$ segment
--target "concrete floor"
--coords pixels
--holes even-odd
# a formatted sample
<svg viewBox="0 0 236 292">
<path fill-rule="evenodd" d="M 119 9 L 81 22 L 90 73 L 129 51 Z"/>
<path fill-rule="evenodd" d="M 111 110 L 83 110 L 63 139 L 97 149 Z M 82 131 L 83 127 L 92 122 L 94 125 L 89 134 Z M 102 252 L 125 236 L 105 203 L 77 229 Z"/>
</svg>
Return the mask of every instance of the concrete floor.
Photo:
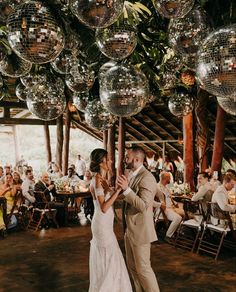
<svg viewBox="0 0 236 292">
<path fill-rule="evenodd" d="M 0 291 L 7 291 L 6 292 L 19 290 L 26 291 L 88 291 L 89 281 L 89 269 L 88 264 L 89 246 L 89 242 L 91 238 L 90 226 L 75 226 L 57 229 L 42 230 L 36 233 L 27 231 L 16 232 L 9 234 L 7 238 L 0 240 Z M 162 292 L 186 291 L 210 291 L 227 291 L 231 292 L 236 291 L 236 254 L 226 255 L 217 262 L 207 256 L 199 256 L 183 250 L 177 249 L 166 243 L 157 244 L 155 242 L 152 247 L 152 263 Z M 116 222 L 115 229 L 122 250 L 124 251 L 121 226 Z"/>
</svg>

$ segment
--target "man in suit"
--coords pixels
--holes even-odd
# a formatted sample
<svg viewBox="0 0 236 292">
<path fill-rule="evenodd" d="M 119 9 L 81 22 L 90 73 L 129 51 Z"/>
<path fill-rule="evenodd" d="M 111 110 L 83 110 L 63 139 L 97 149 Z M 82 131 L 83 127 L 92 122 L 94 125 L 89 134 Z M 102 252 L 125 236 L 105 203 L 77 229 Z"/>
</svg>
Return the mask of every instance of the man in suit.
<svg viewBox="0 0 236 292">
<path fill-rule="evenodd" d="M 126 225 L 125 240 L 126 255 L 127 265 L 133 279 L 136 291 L 137 292 L 145 291 L 146 292 L 159 292 L 159 287 L 156 278 L 151 266 L 150 259 L 151 242 L 156 241 L 157 239 L 153 218 L 153 201 L 157 190 L 155 177 L 143 166 L 143 164 L 145 157 L 145 153 L 141 147 L 134 146 L 127 151 L 125 162 L 126 162 L 126 168 L 131 170 L 130 179 L 129 179 L 124 175 L 119 176 L 117 179 L 118 186 L 122 188 L 125 203 L 124 206 L 124 213 Z"/>
<path fill-rule="evenodd" d="M 49 176 L 47 172 L 43 172 L 40 179 L 35 185 L 34 187 L 36 203 L 37 204 L 42 207 L 42 205 L 43 201 L 41 195 L 40 197 L 40 192 L 44 193 L 46 199 L 49 203 L 50 208 L 58 210 L 57 211 L 56 218 L 58 222 L 59 226 L 63 226 L 65 222 L 65 213 L 64 204 L 59 202 L 55 202 L 54 199 L 55 194 L 56 196 L 56 191 L 55 186 L 54 184 L 50 182 Z"/>
</svg>

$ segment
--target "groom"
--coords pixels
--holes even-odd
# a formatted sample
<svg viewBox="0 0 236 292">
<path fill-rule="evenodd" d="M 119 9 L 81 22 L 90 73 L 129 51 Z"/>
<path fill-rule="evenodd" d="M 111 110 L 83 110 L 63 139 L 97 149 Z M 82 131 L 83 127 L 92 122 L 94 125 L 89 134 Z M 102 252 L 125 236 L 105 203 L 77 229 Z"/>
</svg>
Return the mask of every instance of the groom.
<svg viewBox="0 0 236 292">
<path fill-rule="evenodd" d="M 157 191 L 157 184 L 154 177 L 143 165 L 145 154 L 144 150 L 140 147 L 134 146 L 127 151 L 125 162 L 126 164 L 126 169 L 130 169 L 131 171 L 129 179 L 124 175 L 117 177 L 117 185 L 122 188 L 125 202 L 124 208 L 125 220 L 127 226 L 125 234 L 125 244 L 127 265 L 134 281 L 136 292 L 158 292 L 159 290 L 158 284 L 150 262 L 150 256 L 151 242 L 156 241 L 157 239 L 153 219 L 153 205 L 154 197 Z"/>
</svg>

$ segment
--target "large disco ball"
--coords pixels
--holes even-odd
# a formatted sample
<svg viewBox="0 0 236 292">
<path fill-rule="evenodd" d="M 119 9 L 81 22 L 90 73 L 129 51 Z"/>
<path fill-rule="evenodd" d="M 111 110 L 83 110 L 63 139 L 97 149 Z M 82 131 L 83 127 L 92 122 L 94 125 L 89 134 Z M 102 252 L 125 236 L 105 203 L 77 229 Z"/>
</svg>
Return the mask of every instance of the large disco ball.
<svg viewBox="0 0 236 292">
<path fill-rule="evenodd" d="M 107 27 L 114 23 L 118 18 L 122 12 L 123 8 L 123 0 L 89 0 L 91 1 L 85 0 L 70 0 L 70 7 L 73 14 L 83 23 L 88 26 L 92 28 L 96 28 Z"/>
<path fill-rule="evenodd" d="M 191 112 L 192 112 L 194 106 L 192 97 L 188 94 L 184 92 L 175 93 L 175 94 L 169 98 L 168 105 L 170 112 L 174 115 L 178 117 L 182 117 L 187 115 Z"/>
<path fill-rule="evenodd" d="M 85 92 L 81 92 L 77 95 L 74 95 L 73 98 L 73 103 L 76 108 L 81 111 L 84 112 L 86 111 L 86 107 L 88 103 L 89 99 L 90 95 L 89 97 L 89 92 L 87 91 Z"/>
<path fill-rule="evenodd" d="M 105 63 L 100 67 L 98 75 L 99 79 L 99 82 L 102 82 L 102 79 L 108 70 L 113 67 L 116 66 L 117 63 L 116 62 L 111 60 L 111 61 Z"/>
<path fill-rule="evenodd" d="M 93 100 L 88 102 L 85 112 L 85 120 L 87 124 L 96 129 L 100 131 L 106 130 L 114 124 L 116 120 L 116 117 L 114 116 L 105 109 L 103 105 L 99 99 L 95 99 Z"/>
<path fill-rule="evenodd" d="M 7 20 L 8 40 L 11 47 L 15 52 L 17 54 L 22 58 L 33 63 L 40 64 L 49 62 L 55 59 L 59 55 L 63 48 L 65 39 L 63 31 L 52 14 L 49 9 L 40 2 L 29 1 L 21 5 L 17 6 L 15 10 L 10 15 Z"/>
<path fill-rule="evenodd" d="M 153 3 L 156 10 L 163 16 L 167 18 L 181 18 L 185 16 L 192 8 L 194 4 L 195 0 L 153 0 Z"/>
<path fill-rule="evenodd" d="M 96 34 L 96 42 L 101 52 L 106 56 L 111 59 L 116 60 L 121 60 L 127 58 L 134 50 L 136 46 L 137 42 L 136 28 L 135 27 L 127 26 L 116 27 L 116 26 L 106 28 L 102 29 L 97 29 Z"/>
<path fill-rule="evenodd" d="M 196 7 L 188 13 L 184 18 L 175 19 L 171 19 L 169 25 L 168 31 L 169 39 L 169 44 L 174 50 L 182 55 L 195 55 L 204 38 L 210 33 L 210 25 L 205 11 L 199 7 Z"/>
<path fill-rule="evenodd" d="M 235 95 L 235 100 L 224 97 L 217 97 L 217 100 L 220 106 L 223 110 L 231 115 L 232 115 L 236 116 L 236 97 Z"/>
<path fill-rule="evenodd" d="M 29 73 L 31 69 L 32 65 L 30 62 L 24 60 L 19 57 L 14 53 L 7 55 L 0 61 L 0 71 L 2 74 L 2 75 L 14 78 L 17 78 L 25 75 Z"/>
<path fill-rule="evenodd" d="M 197 57 L 196 70 L 197 77 L 202 87 L 207 91 L 215 96 L 228 97 L 232 99 L 236 96 L 236 24 L 234 24 L 229 26 L 221 28 L 211 33 L 204 41 L 200 49 L 199 49 Z"/>
<path fill-rule="evenodd" d="M 64 94 L 62 94 L 58 89 L 57 91 L 57 87 L 52 84 L 50 84 L 46 82 L 41 82 L 43 83 L 38 83 L 34 85 L 28 93 L 27 96 L 27 104 L 28 108 L 34 115 L 43 120 L 47 121 L 52 120 L 57 118 L 64 112 L 66 105 L 66 100 Z"/>
<path fill-rule="evenodd" d="M 131 65 L 121 64 L 116 65 L 118 66 L 113 67 L 107 71 L 103 77 L 102 82 L 100 82 L 100 95 L 101 101 L 106 109 L 111 113 L 118 116 L 125 117 L 131 116 L 136 114 L 142 110 L 146 103 L 146 99 L 148 98 L 149 94 L 149 89 L 148 82 L 146 76 L 142 72 Z"/>
<path fill-rule="evenodd" d="M 72 56 L 70 51 L 63 50 L 60 54 L 60 55 L 55 58 L 51 63 L 52 68 L 58 73 L 61 74 L 68 74 L 70 72 L 71 66 L 70 68 L 70 63 L 69 61 Z"/>
<path fill-rule="evenodd" d="M 29 88 L 36 84 L 36 83 L 45 82 L 47 81 L 47 78 L 46 73 L 43 69 L 42 71 L 36 72 L 31 72 L 25 75 L 20 78 L 21 82 L 25 87 Z"/>
<path fill-rule="evenodd" d="M 28 89 L 21 83 L 20 83 L 16 86 L 16 90 L 15 92 L 18 99 L 22 101 L 26 101 L 28 92 Z"/>
</svg>

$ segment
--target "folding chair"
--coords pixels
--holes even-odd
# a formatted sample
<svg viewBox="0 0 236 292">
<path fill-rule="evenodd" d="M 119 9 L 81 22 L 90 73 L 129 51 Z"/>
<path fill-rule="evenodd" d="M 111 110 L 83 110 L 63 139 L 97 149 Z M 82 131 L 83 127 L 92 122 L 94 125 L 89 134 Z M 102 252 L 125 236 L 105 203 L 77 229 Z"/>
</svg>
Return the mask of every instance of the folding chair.
<svg viewBox="0 0 236 292">
<path fill-rule="evenodd" d="M 207 220 L 204 224 L 204 229 L 200 239 L 199 245 L 197 251 L 198 254 L 201 251 L 213 255 L 217 261 L 222 246 L 224 241 L 227 234 L 231 233 L 234 243 L 236 243 L 236 237 L 235 232 L 229 212 L 224 211 L 220 209 L 219 204 L 210 202 L 212 203 L 208 203 L 208 213 Z M 217 226 L 211 223 L 211 216 L 218 220 Z M 215 236 L 213 236 L 217 234 L 219 235 L 218 242 Z"/>
<path fill-rule="evenodd" d="M 166 233 L 167 230 L 169 226 L 170 222 L 165 214 L 165 213 L 161 208 L 157 208 L 154 213 L 154 223 L 156 232 L 159 239 L 164 240 Z"/>
<path fill-rule="evenodd" d="M 204 214 L 202 208 L 201 202 L 196 202 L 189 200 L 183 200 L 184 217 L 178 228 L 176 236 L 174 245 L 177 247 L 181 247 L 189 250 L 194 251 L 201 231 L 204 218 Z"/>
</svg>

